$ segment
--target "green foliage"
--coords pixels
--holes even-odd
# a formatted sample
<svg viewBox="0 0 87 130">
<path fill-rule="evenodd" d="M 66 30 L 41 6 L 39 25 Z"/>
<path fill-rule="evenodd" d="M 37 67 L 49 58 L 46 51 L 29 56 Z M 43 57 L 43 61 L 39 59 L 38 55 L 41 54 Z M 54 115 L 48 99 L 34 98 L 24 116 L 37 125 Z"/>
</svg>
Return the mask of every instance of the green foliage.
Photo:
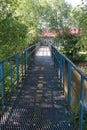
<svg viewBox="0 0 87 130">
<path fill-rule="evenodd" d="M 76 103 L 78 104 L 75 104 L 73 107 L 72 105 L 72 109 L 74 114 L 75 123 L 77 127 L 78 128 L 79 128 L 80 116 L 80 104 Z M 87 112 L 84 111 L 83 122 L 83 130 L 87 130 Z"/>
<path fill-rule="evenodd" d="M 76 53 L 79 52 L 77 51 L 81 49 L 80 48 L 78 44 L 78 41 L 80 37 L 75 35 L 73 35 L 69 33 L 62 34 L 65 36 L 63 36 L 64 42 L 64 49 L 66 52 L 66 54 L 68 54 L 72 55 L 72 58 L 75 54 L 76 56 Z"/>
<path fill-rule="evenodd" d="M 0 42 L 1 46 L 0 50 L 0 54 L 4 56 L 2 57 L 0 57 L 1 59 L 9 56 L 14 54 L 16 52 L 20 50 L 20 46 L 22 46 L 23 49 L 24 45 L 26 42 L 27 26 L 24 25 L 11 18 L 10 19 L 6 19 L 0 22 L 0 26 L 1 24 L 0 29 L 1 33 L 0 34 Z M 6 49 L 7 48 L 9 49 Z"/>
<path fill-rule="evenodd" d="M 84 113 L 83 124 L 83 130 L 87 130 L 87 112 Z"/>
<path fill-rule="evenodd" d="M 17 0 L 13 1 L 11 0 L 6 0 L 2 1 L 2 0 L 0 2 L 1 15 L 0 20 L 0 60 L 14 54 L 19 51 L 22 50 L 28 46 L 29 46 L 29 43 L 33 43 L 38 40 L 38 33 L 39 31 L 38 26 L 39 8 L 38 3 L 37 3 L 33 0 L 34 1 L 30 0 L 23 1 Z"/>
<path fill-rule="evenodd" d="M 63 51 L 68 57 L 73 59 L 81 48 L 80 44 L 77 42 L 80 40 L 80 36 L 74 35 L 73 36 L 70 32 L 69 34 L 69 31 L 65 31 L 60 35 L 56 36 L 56 38 L 54 40 L 58 43 L 60 43 L 58 44 L 63 46 Z"/>
<path fill-rule="evenodd" d="M 72 19 L 71 17 L 72 21 L 71 19 L 72 26 L 76 27 L 80 29 L 81 29 L 81 37 L 82 35 L 80 42 L 79 40 L 82 49 L 87 50 L 87 43 L 86 45 L 87 37 L 87 3 L 83 4 L 82 5 L 77 7 L 72 10 Z"/>
<path fill-rule="evenodd" d="M 87 42 L 86 44 L 87 40 L 87 3 L 85 4 L 83 4 L 74 8 L 71 8 L 70 5 L 66 4 L 63 4 L 63 6 L 58 8 L 58 10 L 55 9 L 51 16 L 52 19 L 50 20 L 51 22 L 51 24 L 50 24 L 53 29 L 56 29 L 57 33 L 57 37 L 54 40 L 58 43 L 60 44 L 61 43 L 63 44 L 64 42 L 64 52 L 66 52 L 67 56 L 71 56 L 68 58 L 72 57 L 72 59 L 76 57 L 74 56 L 77 56 L 77 52 L 82 50 L 83 51 L 87 51 Z M 76 35 L 72 35 L 68 33 L 67 29 L 75 29 L 73 28 L 79 29 L 81 30 L 80 34 L 78 36 Z M 61 31 L 59 30 L 62 30 L 62 34 L 61 36 Z"/>
<path fill-rule="evenodd" d="M 86 75 L 87 73 L 87 67 L 81 67 L 81 69 Z"/>
<path fill-rule="evenodd" d="M 51 13 L 51 15 L 49 19 L 50 21 L 50 27 L 51 29 L 55 29 L 56 31 L 60 33 L 59 31 L 64 29 L 65 27 L 69 26 L 69 20 L 71 19 L 69 19 L 71 8 L 71 6 L 69 4 L 63 3 L 60 5 L 56 4 L 55 6 L 50 13 Z"/>
<path fill-rule="evenodd" d="M 21 51 L 26 48 L 29 47 L 30 44 L 35 43 L 39 40 L 38 34 L 39 30 L 38 27 L 39 19 L 39 15 L 41 15 L 39 12 L 39 7 L 38 2 L 37 4 L 35 0 L 15 0 L 0 0 L 0 61 L 20 51 Z M 10 84 L 11 77 L 9 76 L 10 70 L 10 63 L 6 62 L 4 65 L 5 77 L 4 81 L 5 89 L 5 101 L 6 103 L 10 96 Z M 14 62 L 12 62 L 12 64 L 14 67 L 12 70 L 12 76 L 13 86 L 14 88 L 12 89 L 16 89 L 17 83 L 16 78 L 16 67 L 15 69 L 16 63 Z M 22 73 L 22 62 L 19 66 L 20 79 L 21 79 Z M 1 89 L 1 82 L 0 85 L 0 94 L 2 90 Z M 1 95 L 0 97 L 0 107 L 1 105 Z M 0 112 L 1 115 L 1 111 Z M 1 107 L 0 109 L 1 110 Z"/>
</svg>

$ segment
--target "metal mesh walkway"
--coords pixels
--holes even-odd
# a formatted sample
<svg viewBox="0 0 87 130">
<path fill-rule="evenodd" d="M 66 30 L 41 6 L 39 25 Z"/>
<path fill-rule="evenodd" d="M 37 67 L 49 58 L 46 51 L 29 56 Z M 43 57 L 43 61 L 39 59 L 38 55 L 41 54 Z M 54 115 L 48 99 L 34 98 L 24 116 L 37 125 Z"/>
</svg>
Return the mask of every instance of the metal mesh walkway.
<svg viewBox="0 0 87 130">
<path fill-rule="evenodd" d="M 63 88 L 61 88 L 59 83 L 58 81 L 58 77 L 56 69 L 55 69 L 53 64 L 49 47 L 45 47 L 41 46 L 34 57 L 32 64 L 29 68 L 27 72 L 27 74 L 23 82 L 23 84 L 19 89 L 17 93 L 12 98 L 10 103 L 7 108 L 7 110 L 1 120 L 0 126 L 1 130 L 74 130 L 74 124 L 70 114 L 67 109 L 67 105 L 65 101 L 63 92 Z"/>
</svg>

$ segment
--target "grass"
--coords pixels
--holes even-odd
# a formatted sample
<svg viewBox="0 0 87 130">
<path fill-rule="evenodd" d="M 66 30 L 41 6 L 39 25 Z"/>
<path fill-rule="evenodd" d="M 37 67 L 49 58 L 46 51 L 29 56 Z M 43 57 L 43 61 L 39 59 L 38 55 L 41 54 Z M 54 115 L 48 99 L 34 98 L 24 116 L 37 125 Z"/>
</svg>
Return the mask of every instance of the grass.
<svg viewBox="0 0 87 130">
<path fill-rule="evenodd" d="M 77 128 L 79 128 L 79 126 L 80 114 L 79 115 L 80 111 L 80 104 L 77 105 L 76 103 L 72 108 L 74 113 L 74 117 Z M 83 123 L 83 130 L 87 130 L 87 112 L 85 111 L 84 110 Z"/>
</svg>

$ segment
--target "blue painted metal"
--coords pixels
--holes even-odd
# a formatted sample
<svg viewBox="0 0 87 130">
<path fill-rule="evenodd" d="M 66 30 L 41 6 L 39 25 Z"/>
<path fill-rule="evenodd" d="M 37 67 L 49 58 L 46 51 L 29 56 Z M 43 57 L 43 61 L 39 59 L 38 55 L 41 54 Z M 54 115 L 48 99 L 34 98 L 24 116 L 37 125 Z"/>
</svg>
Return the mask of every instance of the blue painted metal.
<svg viewBox="0 0 87 130">
<path fill-rule="evenodd" d="M 82 130 L 83 118 L 83 114 L 84 108 L 83 110 L 84 106 L 84 81 L 87 81 L 87 75 L 82 72 L 76 65 L 63 54 L 60 52 L 51 44 L 50 47 L 51 45 L 51 51 L 53 51 L 52 53 L 52 57 L 54 57 L 55 53 L 54 52 L 56 51 L 59 53 L 56 53 L 56 59 L 54 60 L 55 64 L 57 61 L 55 61 L 59 59 L 60 65 L 60 80 L 64 85 L 64 80 L 61 79 L 64 77 L 65 71 L 64 73 L 65 69 L 64 71 L 65 66 L 67 67 L 68 64 L 68 76 L 66 76 L 66 77 L 68 81 L 68 98 L 67 96 L 68 102 L 69 107 L 70 109 L 71 101 L 71 97 L 72 99 L 71 92 L 71 86 L 75 93 L 76 93 L 76 91 L 71 85 L 72 75 L 72 68 L 77 72 L 80 74 L 81 78 L 81 87 L 80 85 L 81 89 L 81 94 L 80 99 L 79 103 L 80 101 L 80 122 L 79 129 Z M 78 97 L 77 98 L 79 99 L 79 95 L 77 94 Z M 61 59 L 58 58 L 59 56 L 60 58 Z M 66 63 L 66 65 L 64 64 Z"/>
<path fill-rule="evenodd" d="M 54 49 L 52 47 L 51 51 L 54 62 L 56 68 L 58 69 L 58 65 L 59 67 L 58 62 L 58 52 Z"/>
<path fill-rule="evenodd" d="M 26 55 L 27 59 L 27 68 L 29 65 L 29 50 L 27 50 L 26 54 L 27 52 L 27 57 Z"/>
<path fill-rule="evenodd" d="M 30 50 L 28 50 L 28 66 L 30 63 Z"/>
<path fill-rule="evenodd" d="M 72 67 L 71 63 L 68 63 L 68 104 L 70 108 L 71 102 L 71 85 L 72 73 Z"/>
<path fill-rule="evenodd" d="M 4 114 L 5 119 L 5 121 L 3 117 L 2 120 L 0 127 L 1 125 L 1 129 L 10 129 L 14 130 L 18 129 L 23 130 L 21 129 L 32 130 L 42 130 L 40 129 L 47 130 L 75 130 L 75 127 L 73 122 L 70 117 L 72 117 L 71 116 L 70 112 L 66 110 L 65 99 L 63 93 L 63 88 L 60 88 L 60 86 L 57 81 L 57 76 L 58 72 L 56 70 L 58 69 L 55 69 L 53 64 L 51 65 L 49 64 L 53 62 L 52 61 L 51 57 L 46 57 L 42 56 L 42 58 L 38 56 L 39 57 L 35 56 L 37 57 L 34 57 L 34 61 L 31 66 L 30 66 L 27 74 L 24 80 L 22 87 L 20 87 L 20 91 L 17 92 L 17 97 L 14 104 L 10 105 L 12 108 L 8 116 L 7 114 L 9 113 Z M 43 86 L 41 87 L 38 86 L 39 82 L 41 85 L 41 82 Z M 43 51 L 45 50 L 46 53 L 46 48 L 43 47 Z M 55 54 L 55 60 L 56 58 L 56 52 Z M 10 101 L 14 101 L 14 98 L 13 100 Z M 40 69 L 43 68 L 45 69 Z M 45 59 L 45 63 L 44 61 Z M 44 84 L 43 82 L 44 80 Z"/>
<path fill-rule="evenodd" d="M 25 52 L 22 52 L 22 63 L 21 61 L 22 67 L 22 78 L 23 80 L 24 70 L 24 60 L 23 53 Z"/>
<path fill-rule="evenodd" d="M 16 75 L 17 87 L 19 83 L 19 56 L 17 52 L 16 57 Z"/>
<path fill-rule="evenodd" d="M 12 92 L 12 56 L 10 59 L 10 92 Z"/>
<path fill-rule="evenodd" d="M 65 69 L 66 71 L 65 66 L 66 68 L 65 63 L 65 59 L 63 59 L 62 63 L 63 61 L 62 65 L 63 63 L 63 75 L 62 73 L 63 79 L 63 90 L 64 88 L 64 84 L 65 72 L 66 74 Z"/>
<path fill-rule="evenodd" d="M 25 50 L 23 54 L 24 58 L 24 72 L 26 73 L 27 62 L 26 57 L 26 52 Z"/>
<path fill-rule="evenodd" d="M 0 62 L 0 84 L 2 91 L 1 89 L 1 94 L 2 102 L 1 100 L 2 104 L 1 102 L 2 106 L 2 110 L 0 110 L 0 111 L 4 112 L 5 104 L 5 100 L 6 102 L 8 99 L 6 100 L 5 97 L 5 93 L 6 95 L 5 91 L 7 86 L 9 85 L 10 90 L 9 95 L 10 97 L 10 95 L 13 90 L 13 88 L 16 82 L 16 88 L 19 84 L 19 80 L 20 82 L 25 73 L 23 72 L 26 72 L 27 68 L 27 62 L 29 61 L 29 57 L 30 55 L 32 56 L 34 52 L 35 51 L 37 46 L 35 45 L 34 45 L 30 47 L 21 52 L 16 54 L 1 61 Z M 6 84 L 5 84 L 8 77 L 9 81 L 8 79 L 9 82 L 6 87 Z M 22 70 L 22 74 L 21 72 L 22 77 L 21 75 L 20 77 L 19 69 Z M 4 69 L 6 68 L 6 65 L 8 65 L 8 70 Z M 9 78 L 10 76 L 10 80 Z M 39 45 L 38 46 L 39 48 Z"/>
<path fill-rule="evenodd" d="M 60 54 L 60 84 L 62 87 L 63 81 L 62 83 L 63 77 L 63 66 L 62 59 L 63 61 L 62 57 L 63 58 Z"/>
<path fill-rule="evenodd" d="M 58 70 L 59 68 L 59 56 L 57 50 L 56 53 L 56 57 L 57 61 L 56 59 L 56 66 Z"/>
<path fill-rule="evenodd" d="M 0 63 L 0 73 L 1 85 L 2 90 L 1 94 L 2 102 L 2 112 L 4 112 L 5 104 L 5 92 L 4 79 L 4 64 L 2 63 Z"/>
<path fill-rule="evenodd" d="M 30 49 L 29 51 L 29 65 L 30 63 Z"/>
<path fill-rule="evenodd" d="M 29 55 L 29 62 L 31 62 L 31 50 L 30 48 Z"/>
<path fill-rule="evenodd" d="M 56 68 L 58 69 L 59 65 L 58 60 L 59 60 L 58 57 L 58 51 L 55 50 L 55 62 L 54 60 Z"/>
<path fill-rule="evenodd" d="M 84 78 L 85 77 L 81 76 L 81 90 L 80 103 L 80 130 L 82 130 L 83 119 L 83 115 L 84 105 Z"/>
<path fill-rule="evenodd" d="M 69 107 L 71 103 L 71 86 L 72 72 L 72 68 L 78 72 L 81 76 L 81 90 L 80 105 L 80 127 L 79 125 L 80 130 L 82 130 L 83 114 L 84 97 L 84 83 L 85 79 L 87 82 L 87 76 L 84 74 L 83 74 L 81 70 L 69 60 L 66 56 L 59 52 L 58 51 L 52 44 L 51 47 L 52 56 L 54 60 L 55 64 L 58 69 L 59 66 L 60 72 L 60 77 L 61 87 L 63 83 L 64 85 L 64 81 L 63 77 L 64 79 L 65 69 L 65 63 L 69 64 L 68 65 L 68 77 L 67 75 L 68 83 L 68 103 Z M 10 76 L 10 89 L 12 92 L 12 86 L 13 88 L 12 84 L 13 84 L 12 78 L 13 74 L 12 75 L 13 66 L 16 70 L 16 76 L 17 86 L 19 83 L 19 54 L 17 54 L 15 55 L 10 57 L 0 62 L 0 84 L 2 88 L 2 112 L 4 112 L 4 108 L 5 104 L 4 100 L 5 96 L 3 95 L 5 95 L 5 91 L 3 90 L 5 90 L 4 86 L 5 78 L 8 76 Z M 21 57 L 22 72 L 22 76 L 24 76 L 24 72 L 26 72 L 27 68 L 27 64 L 29 65 L 30 62 L 33 54 L 36 48 L 36 45 L 34 45 L 20 53 Z M 6 74 L 8 75 L 4 75 L 4 65 L 6 62 L 10 63 L 10 71 Z M 14 67 L 12 63 L 13 63 L 13 58 L 15 62 L 14 61 L 15 67 Z"/>
</svg>

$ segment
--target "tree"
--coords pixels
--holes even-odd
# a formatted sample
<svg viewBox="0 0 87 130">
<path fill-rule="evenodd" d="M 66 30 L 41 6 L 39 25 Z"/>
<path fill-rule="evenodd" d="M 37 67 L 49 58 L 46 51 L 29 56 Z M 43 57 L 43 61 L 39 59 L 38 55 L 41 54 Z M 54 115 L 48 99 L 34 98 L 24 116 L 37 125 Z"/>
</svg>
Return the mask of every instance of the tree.
<svg viewBox="0 0 87 130">
<path fill-rule="evenodd" d="M 73 19 L 76 19 L 75 20 L 75 22 L 73 22 L 75 26 L 76 25 L 81 31 L 81 40 L 80 38 L 79 43 L 81 47 L 81 48 L 87 50 L 87 46 L 86 42 L 87 38 L 87 3 L 84 4 L 83 2 L 82 5 L 78 6 L 78 7 L 73 9 Z M 73 21 L 74 21 L 74 20 L 73 20 Z"/>
<path fill-rule="evenodd" d="M 38 30 L 39 32 L 37 25 L 38 27 L 39 8 L 38 4 L 33 0 L 21 0 L 23 1 L 17 0 L 14 1 L 10 0 L 3 0 L 5 1 L 0 1 L 1 16 L 0 19 L 0 59 L 2 59 L 17 52 L 26 47 L 27 47 L 29 42 L 32 42 L 37 40 L 38 36 Z M 6 50 L 4 49 L 9 48 Z M 38 3 L 38 0 L 37 1 Z M 13 51 L 14 50 L 16 51 Z M 3 53 L 4 52 L 6 53 Z"/>
<path fill-rule="evenodd" d="M 18 21 L 17 17 L 15 15 L 16 8 L 18 7 L 19 1 L 14 1 L 8 0 L 6 1 L 1 1 L 1 10 L 0 25 L 0 59 L 2 59 L 17 52 L 18 50 L 19 52 L 21 47 L 22 49 L 24 46 L 25 41 L 26 43 L 27 26 L 22 23 Z M 9 49 L 6 49 L 7 48 Z M 6 53 L 3 53 L 4 52 Z"/>
</svg>

